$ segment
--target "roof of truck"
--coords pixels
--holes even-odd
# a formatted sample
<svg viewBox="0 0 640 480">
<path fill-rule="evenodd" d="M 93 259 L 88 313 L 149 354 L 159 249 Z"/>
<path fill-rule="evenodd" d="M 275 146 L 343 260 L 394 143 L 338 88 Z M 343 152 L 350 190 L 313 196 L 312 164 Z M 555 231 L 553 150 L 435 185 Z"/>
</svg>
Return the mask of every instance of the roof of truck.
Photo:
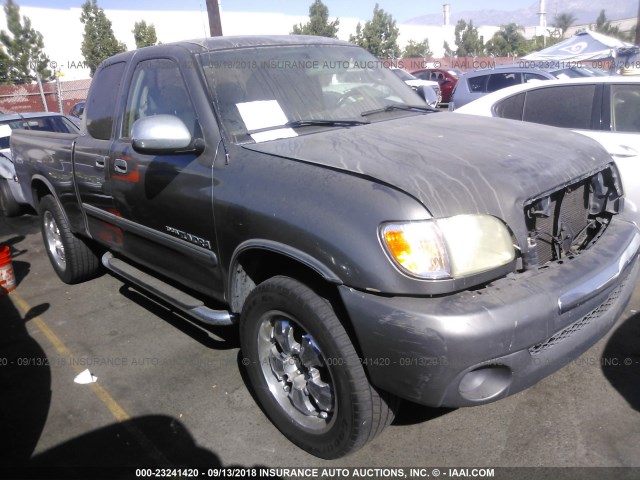
<svg viewBox="0 0 640 480">
<path fill-rule="evenodd" d="M 139 51 L 150 49 L 155 49 L 159 50 L 174 47 L 181 47 L 193 53 L 199 53 L 248 48 L 275 46 L 302 45 L 330 45 L 353 46 L 353 44 L 346 41 L 325 37 L 301 35 L 249 35 L 245 36 L 236 36 L 208 37 L 197 39 L 187 40 L 151 46 L 118 54 L 106 60 L 104 65 L 120 61 L 127 61 Z"/>
<path fill-rule="evenodd" d="M 196 45 L 210 51 L 265 46 L 290 45 L 316 45 L 320 44 L 347 45 L 353 45 L 348 42 L 327 37 L 300 35 L 257 35 L 253 36 L 244 36 L 210 37 L 180 42 L 177 44 Z"/>
</svg>

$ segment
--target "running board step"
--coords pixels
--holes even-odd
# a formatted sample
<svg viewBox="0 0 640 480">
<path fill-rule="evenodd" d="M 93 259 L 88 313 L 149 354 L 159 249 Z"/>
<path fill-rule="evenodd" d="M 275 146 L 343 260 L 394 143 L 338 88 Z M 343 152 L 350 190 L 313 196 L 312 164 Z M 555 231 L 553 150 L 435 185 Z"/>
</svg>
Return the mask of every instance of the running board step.
<svg viewBox="0 0 640 480">
<path fill-rule="evenodd" d="M 234 324 L 236 320 L 236 316 L 225 310 L 213 310 L 205 306 L 202 301 L 170 285 L 163 281 L 144 272 L 120 259 L 114 257 L 111 253 L 107 252 L 102 257 L 102 264 L 108 269 L 167 302 L 196 319 L 204 323 L 217 326 L 230 325 Z"/>
</svg>

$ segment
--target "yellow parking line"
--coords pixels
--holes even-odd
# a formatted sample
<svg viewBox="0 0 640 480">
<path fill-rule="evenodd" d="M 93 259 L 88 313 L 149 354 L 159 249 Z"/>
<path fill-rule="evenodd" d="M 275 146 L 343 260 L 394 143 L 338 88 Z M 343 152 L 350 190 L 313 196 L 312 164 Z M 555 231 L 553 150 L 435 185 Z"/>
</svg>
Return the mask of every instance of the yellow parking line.
<svg viewBox="0 0 640 480">
<path fill-rule="evenodd" d="M 127 421 L 131 419 L 128 414 L 109 393 L 106 389 L 97 383 L 91 383 L 90 388 L 107 408 L 116 420 L 120 422 L 125 422 L 124 427 L 150 457 L 164 465 L 170 464 L 163 454 L 143 432 L 132 423 Z M 47 339 L 63 357 L 70 359 L 74 358 L 71 352 L 55 333 L 45 322 L 39 315 L 30 320 L 44 335 Z M 24 316 L 31 310 L 30 306 L 16 291 L 12 291 L 9 296 Z M 79 373 L 83 370 L 78 366 L 74 366 L 75 372 Z M 75 362 L 69 362 L 71 366 Z"/>
</svg>

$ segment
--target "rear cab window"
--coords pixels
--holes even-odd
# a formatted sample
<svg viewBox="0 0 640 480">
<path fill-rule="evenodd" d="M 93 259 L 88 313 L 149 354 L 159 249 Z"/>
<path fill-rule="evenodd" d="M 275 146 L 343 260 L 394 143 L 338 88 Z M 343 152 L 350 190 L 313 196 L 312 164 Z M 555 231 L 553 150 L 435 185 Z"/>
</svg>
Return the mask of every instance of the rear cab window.
<svg viewBox="0 0 640 480">
<path fill-rule="evenodd" d="M 95 75 L 91 87 L 85 107 L 85 112 L 87 133 L 93 138 L 103 140 L 109 140 L 112 134 L 116 107 L 118 103 L 120 92 L 120 87 L 125 69 L 125 62 L 119 62 L 106 66 L 101 70 L 99 75 Z"/>
</svg>

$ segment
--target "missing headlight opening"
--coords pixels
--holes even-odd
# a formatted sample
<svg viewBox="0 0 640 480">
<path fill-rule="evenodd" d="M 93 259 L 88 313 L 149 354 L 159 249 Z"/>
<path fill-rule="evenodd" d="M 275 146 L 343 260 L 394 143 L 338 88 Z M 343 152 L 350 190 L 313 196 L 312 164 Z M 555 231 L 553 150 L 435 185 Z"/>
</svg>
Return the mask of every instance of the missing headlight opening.
<svg viewBox="0 0 640 480">
<path fill-rule="evenodd" d="M 535 269 L 550 262 L 572 257 L 593 245 L 605 230 L 613 216 L 622 210 L 622 190 L 617 172 L 610 167 L 587 178 L 542 197 L 534 199 L 525 206 L 525 216 L 528 232 L 528 248 L 523 258 L 526 269 Z"/>
</svg>

